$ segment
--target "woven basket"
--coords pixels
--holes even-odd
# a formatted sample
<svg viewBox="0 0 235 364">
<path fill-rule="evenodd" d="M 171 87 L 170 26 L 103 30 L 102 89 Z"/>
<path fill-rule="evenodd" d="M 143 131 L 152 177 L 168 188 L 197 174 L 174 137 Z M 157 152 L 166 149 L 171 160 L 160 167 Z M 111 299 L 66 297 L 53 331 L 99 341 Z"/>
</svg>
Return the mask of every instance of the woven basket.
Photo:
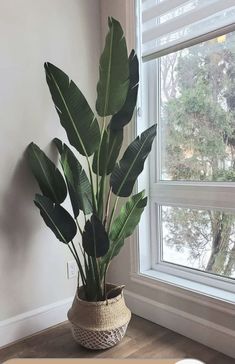
<svg viewBox="0 0 235 364">
<path fill-rule="evenodd" d="M 71 324 L 73 337 L 78 343 L 87 348 L 95 350 L 104 349 L 114 346 L 121 341 L 124 336 L 131 317 L 131 313 L 124 302 L 123 291 L 115 297 L 107 299 L 106 301 L 90 302 L 80 299 L 77 293 L 74 299 L 72 306 L 68 312 L 68 318 Z M 108 285 L 108 289 L 116 287 L 113 285 Z"/>
</svg>

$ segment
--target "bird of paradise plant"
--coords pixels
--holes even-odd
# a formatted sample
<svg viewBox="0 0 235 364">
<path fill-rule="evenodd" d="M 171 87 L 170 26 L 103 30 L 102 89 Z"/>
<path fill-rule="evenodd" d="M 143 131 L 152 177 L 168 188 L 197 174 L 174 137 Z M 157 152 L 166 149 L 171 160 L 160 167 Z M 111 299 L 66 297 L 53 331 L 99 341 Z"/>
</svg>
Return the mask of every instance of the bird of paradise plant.
<svg viewBox="0 0 235 364">
<path fill-rule="evenodd" d="M 139 80 L 139 68 L 137 56 L 133 49 L 128 57 L 126 42 L 120 22 L 110 17 L 108 21 L 109 28 L 103 52 L 100 59 L 96 107 L 97 116 L 92 110 L 81 91 L 66 73 L 51 63 L 45 63 L 46 80 L 61 124 L 66 132 L 68 140 L 73 149 L 56 137 L 53 141 L 59 152 L 62 173 L 57 167 L 35 143 L 31 143 L 27 149 L 28 160 L 30 168 L 40 187 L 41 194 L 36 194 L 34 202 L 46 224 L 60 241 L 68 246 L 78 266 L 79 278 L 84 291 L 85 299 L 89 301 L 96 301 L 105 300 L 110 292 L 106 292 L 106 274 L 111 261 L 117 255 L 124 244 L 125 239 L 131 235 L 138 224 L 142 213 L 147 203 L 147 199 L 144 195 L 144 191 L 131 195 L 136 181 L 144 166 L 145 161 L 150 151 L 156 132 L 156 124 L 149 128 L 134 140 L 126 149 L 120 159 L 119 155 L 123 140 L 123 135 L 126 125 L 131 121 L 136 105 Z M 62 206 L 67 194 L 70 198 L 73 216 Z M 88 170 L 88 176 L 79 161 L 78 153 L 86 158 Z M 119 197 L 129 197 L 128 201 L 117 211 Z M 82 213 L 84 217 L 84 227 L 79 224 L 78 217 Z M 78 233 L 81 243 L 76 243 L 74 239 Z"/>
</svg>

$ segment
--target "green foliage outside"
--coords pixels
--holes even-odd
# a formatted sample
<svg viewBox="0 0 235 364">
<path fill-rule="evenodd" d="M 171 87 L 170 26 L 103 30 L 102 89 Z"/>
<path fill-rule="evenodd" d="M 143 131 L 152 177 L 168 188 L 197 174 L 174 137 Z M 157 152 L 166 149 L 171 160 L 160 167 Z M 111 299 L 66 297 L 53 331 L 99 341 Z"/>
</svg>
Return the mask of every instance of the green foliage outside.
<svg viewBox="0 0 235 364">
<path fill-rule="evenodd" d="M 162 58 L 161 62 L 162 76 L 162 118 L 165 131 L 165 157 L 163 163 L 163 179 L 208 182 L 235 182 L 235 34 L 231 33 L 224 36 L 211 40 Z M 190 252 L 188 261 L 198 260 L 198 268 L 211 272 L 231 277 L 235 270 L 235 219 L 233 214 L 214 210 L 207 211 L 184 208 L 172 208 L 163 213 L 164 222 L 168 232 L 165 240 L 168 246 L 173 246 L 184 254 L 185 247 Z"/>
</svg>

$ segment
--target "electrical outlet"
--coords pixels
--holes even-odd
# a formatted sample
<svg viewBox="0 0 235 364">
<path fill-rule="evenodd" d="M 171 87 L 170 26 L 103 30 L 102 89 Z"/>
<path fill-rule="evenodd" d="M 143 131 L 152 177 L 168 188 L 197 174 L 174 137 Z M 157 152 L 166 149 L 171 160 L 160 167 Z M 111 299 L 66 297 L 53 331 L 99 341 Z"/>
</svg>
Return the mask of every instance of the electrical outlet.
<svg viewBox="0 0 235 364">
<path fill-rule="evenodd" d="M 67 264 L 67 278 L 70 279 L 71 279 L 77 276 L 78 271 L 77 269 L 77 265 L 75 261 L 76 260 L 71 260 L 73 261 L 68 261 Z"/>
</svg>

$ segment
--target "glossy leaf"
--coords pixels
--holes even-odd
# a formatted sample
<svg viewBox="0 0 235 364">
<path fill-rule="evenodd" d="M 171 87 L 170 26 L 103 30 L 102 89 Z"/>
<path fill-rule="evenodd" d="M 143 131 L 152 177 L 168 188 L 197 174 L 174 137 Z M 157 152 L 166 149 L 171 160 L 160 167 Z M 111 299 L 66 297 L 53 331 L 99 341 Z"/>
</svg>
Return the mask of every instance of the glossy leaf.
<svg viewBox="0 0 235 364">
<path fill-rule="evenodd" d="M 112 188 L 112 192 L 118 196 L 125 197 L 130 196 L 137 178 L 142 171 L 144 166 L 144 163 L 151 149 L 153 141 L 156 135 L 156 125 L 154 125 L 145 131 L 139 136 L 129 145 L 124 154 L 122 158 L 119 162 L 115 167 L 111 175 L 110 184 Z"/>
<path fill-rule="evenodd" d="M 121 130 L 114 131 L 109 128 L 109 129 L 104 132 L 101 144 L 100 152 L 99 165 L 99 174 L 100 176 L 109 175 L 113 170 L 120 151 L 122 145 L 123 139 L 123 132 L 122 128 Z M 93 168 L 93 172 L 97 174 L 98 172 L 97 164 L 98 162 L 98 152 L 96 152 L 94 156 L 92 168 Z"/>
<path fill-rule="evenodd" d="M 112 224 L 111 229 L 109 236 L 111 242 L 110 247 L 106 255 L 102 259 L 100 265 L 101 275 L 103 276 L 105 274 L 105 270 L 113 258 L 118 255 L 120 251 L 124 244 L 125 238 L 129 237 L 134 231 L 140 220 L 142 214 L 147 203 L 147 197 L 144 197 L 144 191 L 143 191 L 131 197 L 127 203 L 123 206 L 119 214 Z"/>
<path fill-rule="evenodd" d="M 92 197 L 91 186 L 87 176 L 84 170 L 79 162 L 73 153 L 66 144 L 64 144 L 62 153 L 61 158 L 61 162 L 66 179 L 68 187 L 71 202 L 75 218 L 79 215 L 79 210 L 82 210 L 85 214 L 89 214 L 92 210 Z"/>
<path fill-rule="evenodd" d="M 104 50 L 100 59 L 100 66 L 99 81 L 97 85 L 97 96 L 96 109 L 99 115 L 102 116 L 112 115 L 121 109 L 125 101 L 129 84 L 129 74 L 128 57 L 126 43 L 122 28 L 119 22 L 113 18 L 109 18 L 108 24 L 109 26 L 109 31 L 107 35 Z"/>
<path fill-rule="evenodd" d="M 82 237 L 83 248 L 88 255 L 92 257 L 100 257 L 104 256 L 107 252 L 109 248 L 109 239 L 104 227 L 102 223 L 98 218 L 96 215 L 92 215 L 90 220 L 87 221 L 85 225 L 84 231 Z"/>
<path fill-rule="evenodd" d="M 141 215 L 147 203 L 147 197 L 144 197 L 144 191 L 141 192 L 130 197 L 130 198 L 122 208 L 119 214 L 112 224 L 110 233 L 109 237 L 114 243 L 120 240 L 120 239 L 124 239 L 130 236 L 134 231 L 140 220 Z"/>
<path fill-rule="evenodd" d="M 98 147 L 100 140 L 100 132 L 98 123 L 90 107 L 82 93 L 72 80 L 69 79 L 68 75 L 58 68 L 50 63 L 45 63 L 46 79 L 57 111 L 62 125 L 66 131 L 69 141 L 82 155 L 89 156 L 93 154 Z"/>
<path fill-rule="evenodd" d="M 36 194 L 34 202 L 36 206 L 40 209 L 40 213 L 46 224 L 53 232 L 57 238 L 59 240 L 65 244 L 67 244 L 73 239 L 77 232 L 77 228 L 73 218 L 71 216 L 63 207 L 56 203 L 54 203 L 47 197 Z"/>
<path fill-rule="evenodd" d="M 35 143 L 31 143 L 27 149 L 27 156 L 30 168 L 33 174 L 36 179 L 43 194 L 49 198 L 54 202 L 61 203 L 65 200 L 67 193 L 66 185 L 62 175 L 58 169 L 55 165 L 46 155 Z"/>
<path fill-rule="evenodd" d="M 100 150 L 95 152 L 93 159 L 92 168 L 93 172 L 99 175 L 99 176 L 103 176 L 106 175 L 106 170 L 108 151 L 108 134 L 106 130 L 105 130 L 102 137 L 101 143 Z"/>
<path fill-rule="evenodd" d="M 121 249 L 124 245 L 125 240 L 123 239 L 121 239 L 115 242 L 116 243 L 111 242 L 110 247 L 108 251 L 101 259 L 99 263 L 100 265 L 100 273 L 102 279 L 106 274 L 106 271 L 111 261 L 114 257 L 118 255 Z"/>
<path fill-rule="evenodd" d="M 124 104 L 120 110 L 114 115 L 113 116 L 110 122 L 110 128 L 114 130 L 119 130 L 121 129 L 131 121 L 136 104 L 137 100 L 139 81 L 139 64 L 137 56 L 134 51 L 133 49 L 129 57 L 129 86 L 127 96 Z"/>
</svg>

